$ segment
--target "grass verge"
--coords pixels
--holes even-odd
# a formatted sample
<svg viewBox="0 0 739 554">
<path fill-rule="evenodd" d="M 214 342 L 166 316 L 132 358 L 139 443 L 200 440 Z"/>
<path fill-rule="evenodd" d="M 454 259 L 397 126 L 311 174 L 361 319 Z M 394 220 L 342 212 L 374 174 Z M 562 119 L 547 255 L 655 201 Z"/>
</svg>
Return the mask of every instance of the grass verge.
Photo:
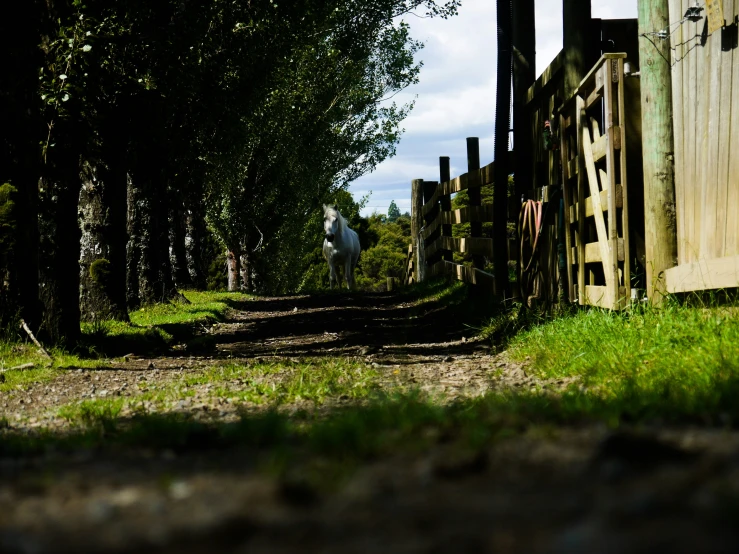
<svg viewBox="0 0 739 554">
<path fill-rule="evenodd" d="M 232 302 L 245 302 L 251 297 L 239 293 L 183 291 L 190 304 L 172 303 L 147 306 L 130 313 L 131 322 L 103 321 L 82 324 L 82 339 L 79 348 L 72 353 L 56 348 L 49 348 L 53 358 L 50 362 L 33 346 L 18 340 L 20 335 L 8 333 L 0 341 L 0 393 L 21 386 L 51 380 L 58 368 L 94 368 L 100 366 L 100 358 L 124 356 L 129 353 L 144 355 L 162 351 L 179 342 L 185 342 L 190 350 L 209 349 L 213 341 L 203 331 L 208 324 L 225 319 Z M 34 366 L 15 369 L 9 369 L 29 364 Z"/>
<path fill-rule="evenodd" d="M 529 359 L 535 371 L 543 378 L 578 377 L 578 391 L 569 390 L 562 399 L 568 409 L 577 409 L 589 413 L 599 410 L 607 410 L 612 418 L 622 414 L 631 419 L 699 417 L 713 419 L 739 416 L 739 407 L 736 402 L 739 392 L 739 312 L 735 306 L 696 307 L 672 302 L 658 310 L 643 306 L 619 314 L 595 309 L 579 312 L 531 327 L 515 336 L 509 343 L 511 356 L 520 360 Z"/>
</svg>

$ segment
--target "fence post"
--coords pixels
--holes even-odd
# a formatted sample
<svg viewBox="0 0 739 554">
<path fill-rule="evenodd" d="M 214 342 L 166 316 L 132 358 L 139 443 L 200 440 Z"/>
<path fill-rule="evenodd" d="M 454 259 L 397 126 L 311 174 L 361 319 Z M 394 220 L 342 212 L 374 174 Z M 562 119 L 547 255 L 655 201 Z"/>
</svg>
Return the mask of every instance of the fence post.
<svg viewBox="0 0 739 554">
<path fill-rule="evenodd" d="M 467 137 L 467 156 L 468 174 L 480 169 L 479 137 Z M 481 188 L 478 186 L 468 188 L 469 202 L 470 207 L 478 207 L 482 205 L 481 196 Z M 482 237 L 482 221 L 470 221 L 470 237 Z M 474 267 L 481 270 L 484 269 L 484 257 L 479 255 L 474 255 L 472 258 Z"/>
<path fill-rule="evenodd" d="M 416 252 L 416 262 L 414 272 L 415 282 L 420 282 L 423 276 L 423 272 L 421 266 L 421 262 L 423 258 L 421 250 L 424 248 L 423 239 L 419 236 L 421 228 L 423 227 L 423 218 L 422 211 L 424 202 L 423 199 L 423 179 L 415 179 L 412 181 L 411 224 L 411 232 L 414 248 Z"/>
<path fill-rule="evenodd" d="M 439 187 L 443 183 L 451 180 L 450 167 L 450 158 L 446 156 L 439 157 L 440 175 Z M 452 208 L 451 201 L 451 195 L 442 195 L 440 198 L 441 208 L 442 212 L 451 212 Z M 442 236 L 452 237 L 452 224 L 442 224 L 441 231 Z M 451 250 L 443 250 L 443 259 L 446 261 L 453 262 L 453 254 Z"/>
<path fill-rule="evenodd" d="M 564 100 L 570 98 L 591 66 L 595 63 L 599 54 L 600 48 L 594 48 L 591 19 L 591 0 L 563 0 L 563 43 L 564 57 Z"/>
<path fill-rule="evenodd" d="M 436 190 L 438 183 L 431 181 L 424 181 L 423 188 L 424 204 L 430 202 Z M 424 218 L 424 225 L 428 228 L 432 227 L 431 226 L 439 215 L 439 206 L 437 201 L 436 205 Z M 426 260 L 426 264 L 427 268 L 433 266 L 441 257 L 441 252 L 439 250 Z M 424 243 L 432 244 L 441 234 L 441 228 L 439 227 L 425 239 Z"/>
<path fill-rule="evenodd" d="M 659 305 L 666 294 L 664 272 L 677 264 L 677 233 L 674 170 L 674 143 L 672 121 L 673 116 L 671 70 L 668 60 L 671 54 L 668 41 L 651 41 L 643 38 L 644 33 L 669 27 L 669 6 L 667 0 L 638 0 L 639 50 L 641 75 L 642 141 L 643 163 L 647 296 L 651 304 Z"/>
</svg>

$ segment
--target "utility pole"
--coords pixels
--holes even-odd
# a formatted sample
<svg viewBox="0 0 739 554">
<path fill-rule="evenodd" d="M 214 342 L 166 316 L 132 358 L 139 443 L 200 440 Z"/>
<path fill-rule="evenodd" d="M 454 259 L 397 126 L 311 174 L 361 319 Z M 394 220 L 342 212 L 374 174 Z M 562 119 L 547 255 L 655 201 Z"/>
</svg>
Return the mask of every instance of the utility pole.
<svg viewBox="0 0 739 554">
<path fill-rule="evenodd" d="M 666 295 L 664 271 L 677 265 L 677 238 L 674 169 L 674 142 L 672 122 L 672 92 L 670 60 L 671 54 L 669 40 L 649 39 L 644 37 L 644 33 L 653 33 L 669 27 L 669 0 L 638 0 L 638 22 L 641 94 L 645 227 L 646 270 L 647 274 L 647 297 L 653 305 L 659 305 Z"/>
</svg>

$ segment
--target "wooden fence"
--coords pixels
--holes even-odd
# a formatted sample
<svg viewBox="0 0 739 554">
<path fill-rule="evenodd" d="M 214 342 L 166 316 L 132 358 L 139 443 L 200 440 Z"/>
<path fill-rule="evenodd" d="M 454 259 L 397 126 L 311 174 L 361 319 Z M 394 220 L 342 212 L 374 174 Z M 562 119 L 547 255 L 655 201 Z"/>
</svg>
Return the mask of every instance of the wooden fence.
<svg viewBox="0 0 739 554">
<path fill-rule="evenodd" d="M 683 292 L 739 286 L 739 53 L 737 31 L 739 24 L 739 4 L 733 0 L 717 0 L 707 3 L 703 17 L 697 22 L 681 21 L 692 0 L 670 0 L 670 20 L 672 27 L 672 68 L 676 206 L 678 250 L 678 266 L 666 271 L 666 285 L 668 292 Z"/>
<path fill-rule="evenodd" d="M 480 236 L 452 237 L 452 226 L 465 223 L 480 224 L 493 221 L 493 205 L 487 202 L 452 210 L 451 195 L 467 190 L 472 201 L 481 187 L 493 183 L 494 162 L 478 169 L 471 169 L 465 174 L 439 182 L 423 181 L 423 203 L 413 204 L 414 212 L 419 209 L 422 220 L 422 226 L 414 246 L 409 247 L 407 264 L 406 283 L 416 282 L 425 278 L 441 275 L 449 275 L 459 280 L 478 285 L 493 292 L 495 280 L 493 275 L 482 268 L 493 260 L 493 239 Z M 473 266 L 454 263 L 452 257 L 453 252 L 470 254 L 474 260 Z M 468 160 L 479 160 L 479 152 L 468 151 Z M 468 141 L 468 148 L 476 148 L 476 142 Z M 445 173 L 444 162 L 445 158 L 442 158 L 441 176 Z M 472 227 L 471 234 L 476 232 Z"/>
<path fill-rule="evenodd" d="M 535 296 L 547 302 L 556 300 L 557 284 L 571 302 L 613 309 L 625 307 L 636 289 L 646 289 L 645 221 L 641 139 L 641 106 L 639 73 L 625 73 L 627 63 L 637 69 L 639 64 L 635 21 L 592 22 L 600 26 L 602 43 L 625 45 L 622 53 L 605 52 L 570 98 L 563 98 L 564 56 L 560 53 L 522 99 L 531 135 L 531 150 L 519 153 L 531 167 L 531 181 L 523 184 L 525 196 L 546 206 L 539 236 L 539 273 Z M 739 99 L 739 5 L 736 0 L 714 0 L 706 4 L 704 16 L 696 23 L 683 17 L 693 0 L 670 0 L 670 28 L 675 150 L 675 180 L 678 265 L 666 271 L 667 290 L 674 293 L 739 286 Z M 465 189 L 473 191 L 492 182 L 493 164 L 477 169 L 479 165 L 453 180 L 442 176 L 439 183 L 423 182 L 424 200 L 419 208 L 421 243 L 409 251 L 407 281 L 413 281 L 424 269 L 427 275 L 450 274 L 457 278 L 492 288 L 494 276 L 484 271 L 479 261 L 492 259 L 492 240 L 479 235 L 454 239 L 449 228 L 456 223 L 492 221 L 491 205 L 478 205 L 454 211 L 450 206 L 450 195 Z M 451 252 L 469 252 L 477 258 L 474 268 L 452 263 Z"/>
</svg>

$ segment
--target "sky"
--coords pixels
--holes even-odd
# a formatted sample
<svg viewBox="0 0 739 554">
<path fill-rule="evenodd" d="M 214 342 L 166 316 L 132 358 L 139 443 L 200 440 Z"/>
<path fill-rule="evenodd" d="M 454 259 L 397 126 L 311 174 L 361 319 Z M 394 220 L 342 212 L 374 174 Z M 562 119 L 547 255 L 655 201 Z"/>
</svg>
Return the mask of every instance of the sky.
<svg viewBox="0 0 739 554">
<path fill-rule="evenodd" d="M 418 84 L 394 96 L 399 105 L 415 100 L 415 108 L 401 126 L 405 131 L 398 146 L 396 156 L 380 164 L 373 173 L 364 176 L 351 184 L 349 189 L 356 201 L 372 192 L 362 215 L 367 215 L 373 212 L 386 213 L 390 202 L 394 200 L 402 212 L 410 211 L 411 180 L 416 179 L 438 180 L 438 157 L 450 156 L 452 177 L 466 172 L 466 137 L 480 137 L 480 165 L 485 165 L 493 161 L 493 142 L 496 78 L 496 9 L 494 0 L 463 0 L 458 16 L 448 19 L 423 19 L 411 16 L 407 18 L 413 38 L 424 42 L 425 46 L 416 57 L 423 62 Z M 536 0 L 536 71 L 539 76 L 562 48 L 562 0 Z M 637 18 L 637 0 L 592 0 L 592 18 Z"/>
</svg>

